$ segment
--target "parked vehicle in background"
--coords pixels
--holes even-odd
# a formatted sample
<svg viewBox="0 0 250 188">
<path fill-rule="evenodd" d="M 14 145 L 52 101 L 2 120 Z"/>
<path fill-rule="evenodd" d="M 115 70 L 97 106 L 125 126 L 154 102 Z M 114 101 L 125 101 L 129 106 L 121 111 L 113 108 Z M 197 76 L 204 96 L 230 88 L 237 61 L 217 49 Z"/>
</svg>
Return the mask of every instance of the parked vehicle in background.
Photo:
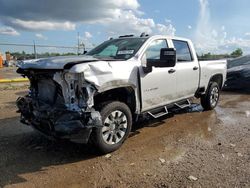
<svg viewBox="0 0 250 188">
<path fill-rule="evenodd" d="M 205 110 L 210 110 L 216 107 L 219 100 L 220 91 L 226 78 L 226 60 L 212 61 L 198 61 L 194 47 L 190 40 L 181 38 L 157 35 L 149 37 L 148 35 L 143 34 L 139 37 L 128 35 L 106 41 L 83 56 L 58 57 L 25 61 L 20 64 L 17 72 L 30 79 L 30 94 L 17 100 L 17 105 L 21 114 L 21 122 L 32 126 L 45 134 L 61 138 L 66 138 L 76 142 L 86 143 L 91 139 L 97 149 L 103 153 L 111 152 L 119 148 L 128 136 L 132 126 L 132 122 L 136 121 L 140 115 L 147 114 L 155 118 L 165 115 L 171 108 L 184 108 L 190 105 L 189 99 L 193 97 L 201 98 L 201 104 Z"/>
<path fill-rule="evenodd" d="M 245 56 L 241 57 L 231 60 L 228 61 L 227 78 L 224 89 L 244 89 L 242 90 L 250 89 L 250 55 Z"/>
</svg>

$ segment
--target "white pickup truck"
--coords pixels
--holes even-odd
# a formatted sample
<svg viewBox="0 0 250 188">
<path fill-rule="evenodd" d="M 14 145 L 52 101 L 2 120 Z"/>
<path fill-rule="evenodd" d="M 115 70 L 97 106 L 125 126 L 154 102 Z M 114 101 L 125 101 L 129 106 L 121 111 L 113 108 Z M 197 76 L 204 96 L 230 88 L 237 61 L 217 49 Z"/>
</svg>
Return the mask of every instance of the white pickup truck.
<svg viewBox="0 0 250 188">
<path fill-rule="evenodd" d="M 199 62 L 192 42 L 186 39 L 166 36 L 150 36 L 143 34 L 139 37 L 128 35 L 106 41 L 89 52 L 81 56 L 57 57 L 24 61 L 20 63 L 17 72 L 30 79 L 30 90 L 28 95 L 17 99 L 17 105 L 21 114 L 21 122 L 31 126 L 43 133 L 58 138 L 69 139 L 75 142 L 87 143 L 90 139 L 101 153 L 111 152 L 119 148 L 128 136 L 133 123 L 137 120 L 140 115 L 147 114 L 155 118 L 165 115 L 172 108 L 184 108 L 190 105 L 189 99 L 193 97 L 201 98 L 201 104 L 205 110 L 210 110 L 216 107 L 219 99 L 219 94 L 226 78 L 226 60 Z"/>
</svg>

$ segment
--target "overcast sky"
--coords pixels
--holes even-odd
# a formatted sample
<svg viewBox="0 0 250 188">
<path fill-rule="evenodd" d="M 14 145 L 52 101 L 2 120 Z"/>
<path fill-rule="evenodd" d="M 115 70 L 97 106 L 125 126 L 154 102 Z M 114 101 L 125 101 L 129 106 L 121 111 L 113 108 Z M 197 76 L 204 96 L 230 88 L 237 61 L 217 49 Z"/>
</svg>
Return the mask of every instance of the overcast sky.
<svg viewBox="0 0 250 188">
<path fill-rule="evenodd" d="M 125 34 L 134 34 L 138 35 L 143 32 L 151 34 L 158 34 L 175 35 L 192 39 L 196 47 L 199 52 L 229 53 L 236 48 L 241 47 L 245 53 L 250 53 L 250 24 L 247 22 L 250 17 L 250 0 L 190 0 L 186 1 L 180 0 L 159 0 L 155 1 L 149 0 L 62 0 L 42 0 L 38 1 L 30 0 L 0 0 L 0 42 L 13 43 L 33 43 L 33 39 L 38 44 L 44 44 L 74 46 L 77 44 L 77 33 L 80 32 L 80 40 L 84 42 L 89 48 L 109 38 Z M 11 50 L 10 47 L 0 46 L 0 51 Z"/>
</svg>

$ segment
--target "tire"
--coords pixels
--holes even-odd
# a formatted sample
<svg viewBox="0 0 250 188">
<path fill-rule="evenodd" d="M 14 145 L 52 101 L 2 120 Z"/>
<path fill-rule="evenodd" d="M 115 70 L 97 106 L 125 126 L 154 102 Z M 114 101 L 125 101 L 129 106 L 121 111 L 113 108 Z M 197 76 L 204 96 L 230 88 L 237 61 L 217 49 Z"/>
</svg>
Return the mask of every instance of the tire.
<svg viewBox="0 0 250 188">
<path fill-rule="evenodd" d="M 220 90 L 218 84 L 216 82 L 212 82 L 211 84 L 210 82 L 209 88 L 208 88 L 206 93 L 205 95 L 201 97 L 201 104 L 205 111 L 206 110 L 210 110 L 214 109 L 217 105 L 219 100 L 220 94 Z"/>
<path fill-rule="evenodd" d="M 128 106 L 124 103 L 116 101 L 108 103 L 107 103 L 103 105 L 100 109 L 100 113 L 102 118 L 103 123 L 103 127 L 94 129 L 91 137 L 93 143 L 95 147 L 99 153 L 104 154 L 112 152 L 116 150 L 121 146 L 128 136 L 130 132 L 132 125 L 132 115 L 130 110 Z"/>
</svg>

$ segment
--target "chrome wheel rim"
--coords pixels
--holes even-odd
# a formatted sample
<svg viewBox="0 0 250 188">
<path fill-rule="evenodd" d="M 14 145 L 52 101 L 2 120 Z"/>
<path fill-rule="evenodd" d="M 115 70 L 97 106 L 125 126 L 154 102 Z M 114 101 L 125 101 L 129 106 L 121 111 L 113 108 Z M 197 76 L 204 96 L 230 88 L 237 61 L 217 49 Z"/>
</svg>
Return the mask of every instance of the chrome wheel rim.
<svg viewBox="0 0 250 188">
<path fill-rule="evenodd" d="M 214 87 L 211 92 L 210 99 L 210 103 L 212 107 L 216 106 L 217 102 L 218 102 L 219 94 L 219 89 L 216 87 Z"/>
<path fill-rule="evenodd" d="M 104 125 L 102 129 L 102 137 L 105 143 L 111 145 L 116 144 L 121 141 L 124 137 L 126 133 L 128 124 L 126 115 L 122 111 L 116 110 L 115 110 L 108 115 L 104 121 Z"/>
</svg>

